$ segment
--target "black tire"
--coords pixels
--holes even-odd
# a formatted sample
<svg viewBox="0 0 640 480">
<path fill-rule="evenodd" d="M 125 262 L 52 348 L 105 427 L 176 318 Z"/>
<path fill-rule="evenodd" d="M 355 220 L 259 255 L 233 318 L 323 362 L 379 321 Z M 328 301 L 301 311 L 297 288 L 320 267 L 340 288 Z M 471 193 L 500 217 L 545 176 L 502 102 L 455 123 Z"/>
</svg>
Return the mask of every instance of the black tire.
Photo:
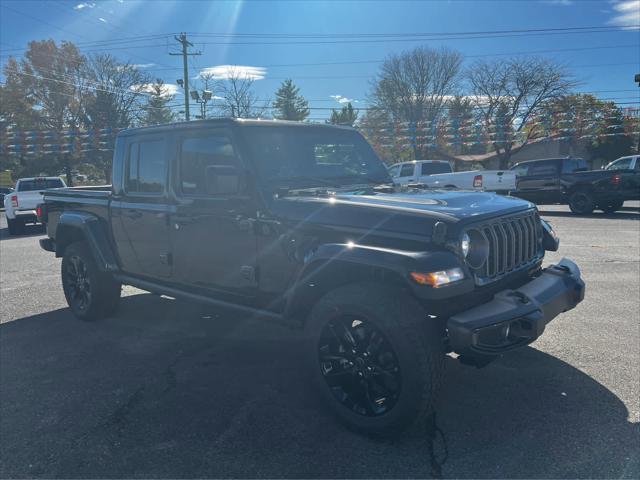
<svg viewBox="0 0 640 480">
<path fill-rule="evenodd" d="M 95 320 L 114 313 L 118 306 L 121 289 L 120 283 L 116 282 L 111 275 L 99 270 L 91 253 L 84 242 L 77 242 L 68 246 L 65 250 L 61 267 L 63 289 L 68 305 L 76 317 L 82 320 Z"/>
<path fill-rule="evenodd" d="M 599 205 L 599 207 L 603 212 L 608 213 L 608 214 L 613 213 L 621 209 L 624 203 L 624 201 L 623 201 L 617 200 L 619 201 L 612 201 L 605 204 L 603 204 Z"/>
<path fill-rule="evenodd" d="M 569 206 L 572 213 L 580 215 L 587 215 L 592 213 L 595 208 L 595 202 L 592 195 L 589 191 L 583 190 L 577 190 L 570 195 L 569 200 Z"/>
<path fill-rule="evenodd" d="M 386 285 L 359 283 L 346 285 L 328 293 L 314 306 L 305 327 L 307 346 L 305 350 L 313 381 L 324 400 L 340 421 L 352 430 L 372 436 L 387 436 L 397 434 L 424 421 L 433 410 L 442 381 L 445 356 L 442 331 L 419 304 L 405 291 Z M 346 331 L 351 332 L 352 350 L 347 352 L 349 337 Z M 343 331 L 339 339 L 335 331 Z"/>
<path fill-rule="evenodd" d="M 19 235 L 23 233 L 24 231 L 24 223 L 16 219 L 8 219 L 7 217 L 7 222 L 8 230 L 10 235 Z"/>
</svg>

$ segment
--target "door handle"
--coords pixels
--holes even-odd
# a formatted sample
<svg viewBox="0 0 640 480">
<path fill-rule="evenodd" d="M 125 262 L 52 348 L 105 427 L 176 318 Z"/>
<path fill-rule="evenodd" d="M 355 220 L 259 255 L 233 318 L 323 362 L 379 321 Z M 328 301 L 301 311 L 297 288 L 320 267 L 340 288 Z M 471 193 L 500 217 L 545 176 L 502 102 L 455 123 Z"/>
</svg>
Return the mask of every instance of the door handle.
<svg viewBox="0 0 640 480">
<path fill-rule="evenodd" d="M 129 210 L 124 213 L 124 216 L 131 219 L 138 219 L 142 217 L 142 213 L 140 211 L 136 210 Z"/>
<path fill-rule="evenodd" d="M 556 186 L 556 184 L 554 183 L 546 183 L 542 186 Z"/>
</svg>

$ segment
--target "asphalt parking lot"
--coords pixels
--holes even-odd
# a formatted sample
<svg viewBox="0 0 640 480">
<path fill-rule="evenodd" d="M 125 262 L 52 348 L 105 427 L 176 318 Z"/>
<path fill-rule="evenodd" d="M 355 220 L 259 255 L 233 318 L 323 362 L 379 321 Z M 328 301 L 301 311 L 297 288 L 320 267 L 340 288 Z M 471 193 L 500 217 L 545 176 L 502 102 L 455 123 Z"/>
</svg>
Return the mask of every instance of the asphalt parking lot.
<svg viewBox="0 0 640 480">
<path fill-rule="evenodd" d="M 426 435 L 416 432 L 392 441 L 370 440 L 344 430 L 321 406 L 300 367 L 296 335 L 282 327 L 225 311 L 213 311 L 127 288 L 118 315 L 98 323 L 77 322 L 67 310 L 59 281 L 59 260 L 38 247 L 41 230 L 31 227 L 25 236 L 9 238 L 3 213 L 0 220 L 0 477 L 353 477 L 431 477 Z M 449 456 L 442 469 L 443 477 L 504 478 L 640 478 L 640 202 L 628 202 L 625 210 L 613 215 L 572 216 L 566 207 L 542 207 L 542 216 L 553 223 L 562 240 L 560 252 L 547 255 L 547 264 L 568 255 L 580 266 L 588 286 L 584 303 L 550 323 L 544 336 L 531 346 L 509 354 L 483 369 L 462 366 L 450 358 L 437 418 L 445 437 Z"/>
</svg>

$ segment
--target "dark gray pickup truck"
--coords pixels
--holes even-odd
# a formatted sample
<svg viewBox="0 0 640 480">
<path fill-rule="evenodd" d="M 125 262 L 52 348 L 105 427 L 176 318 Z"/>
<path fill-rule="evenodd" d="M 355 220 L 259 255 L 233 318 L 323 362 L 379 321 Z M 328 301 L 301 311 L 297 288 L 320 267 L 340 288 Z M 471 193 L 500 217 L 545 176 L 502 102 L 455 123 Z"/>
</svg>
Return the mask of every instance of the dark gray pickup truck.
<svg viewBox="0 0 640 480">
<path fill-rule="evenodd" d="M 620 209 L 626 200 L 640 200 L 640 162 L 635 162 L 633 156 L 619 159 L 601 170 L 588 170 L 586 160 L 578 158 L 555 158 L 525 161 L 516 164 L 510 169 L 517 173 L 517 189 L 511 192 L 512 195 L 531 201 L 539 205 L 552 204 L 567 204 L 574 214 L 590 214 L 597 208 L 607 213 L 612 213 Z"/>
<path fill-rule="evenodd" d="M 226 120 L 193 122 L 123 131 L 115 143 L 112 186 L 48 191 L 38 213 L 47 226 L 48 237 L 40 245 L 62 258 L 62 285 L 71 310 L 82 319 L 94 319 L 115 311 L 122 283 L 160 294 L 233 309 L 285 322 L 300 329 L 310 375 L 325 400 L 343 422 L 359 431 L 377 434 L 401 431 L 431 412 L 443 374 L 445 353 L 457 352 L 461 361 L 481 365 L 505 352 L 534 342 L 553 318 L 577 305 L 584 297 L 584 286 L 578 267 L 568 259 L 542 269 L 544 250 L 557 250 L 558 241 L 549 225 L 540 218 L 534 205 L 523 200 L 479 192 L 429 190 L 394 186 L 385 168 L 365 139 L 355 129 L 274 121 Z"/>
</svg>

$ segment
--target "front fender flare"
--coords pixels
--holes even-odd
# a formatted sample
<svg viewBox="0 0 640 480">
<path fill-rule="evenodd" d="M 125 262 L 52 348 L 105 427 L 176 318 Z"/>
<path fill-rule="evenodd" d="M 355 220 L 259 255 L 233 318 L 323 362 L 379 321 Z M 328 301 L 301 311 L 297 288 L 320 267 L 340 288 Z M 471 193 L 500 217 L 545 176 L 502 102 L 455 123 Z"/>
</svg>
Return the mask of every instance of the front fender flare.
<svg viewBox="0 0 640 480">
<path fill-rule="evenodd" d="M 321 245 L 305 257 L 305 263 L 287 295 L 285 311 L 286 316 L 302 311 L 307 311 L 313 301 L 327 291 L 353 281 L 377 281 L 393 283 L 409 290 L 417 297 L 424 300 L 437 300 L 470 292 L 474 289 L 474 282 L 468 271 L 453 252 L 444 250 L 417 252 L 360 245 L 334 243 Z M 410 280 L 410 272 L 429 272 L 449 269 L 454 267 L 463 268 L 465 279 L 453 285 L 442 288 L 435 288 L 419 285 Z"/>
</svg>

